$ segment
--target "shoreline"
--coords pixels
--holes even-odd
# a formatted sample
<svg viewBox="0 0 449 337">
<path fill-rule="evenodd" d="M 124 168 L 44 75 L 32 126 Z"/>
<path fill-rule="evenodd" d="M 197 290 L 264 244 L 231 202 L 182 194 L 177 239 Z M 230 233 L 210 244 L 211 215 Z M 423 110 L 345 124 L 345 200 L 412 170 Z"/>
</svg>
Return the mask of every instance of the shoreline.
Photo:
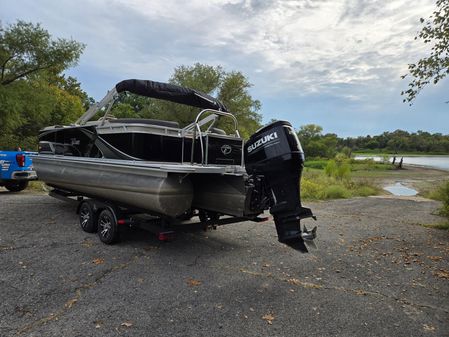
<svg viewBox="0 0 449 337">
<path fill-rule="evenodd" d="M 381 188 L 383 193 L 378 196 L 402 197 L 391 193 L 384 189 L 384 187 L 397 183 L 401 183 L 405 187 L 411 188 L 417 191 L 416 196 L 411 196 L 417 198 L 424 197 L 437 186 L 449 180 L 449 171 L 437 168 L 415 165 L 405 165 L 404 168 L 373 173 L 368 172 L 367 176 L 362 173 L 353 177 L 356 179 L 372 179 L 373 183 Z"/>
<path fill-rule="evenodd" d="M 404 155 L 398 154 L 393 156 L 396 157 L 396 162 L 399 162 L 404 157 L 403 166 L 406 167 L 417 167 L 433 169 L 444 171 L 449 173 L 449 155 Z M 371 159 L 377 162 L 382 162 L 387 163 L 382 160 L 382 156 L 376 155 L 359 155 L 351 157 L 353 159 L 362 161 L 367 159 Z M 391 156 L 387 160 L 392 165 Z M 429 158 L 430 163 L 426 163 L 425 158 Z M 423 164 L 419 161 L 424 161 Z"/>
<path fill-rule="evenodd" d="M 400 156 L 409 157 L 449 157 L 449 154 L 442 154 L 444 153 L 439 154 L 431 153 L 433 154 L 425 153 L 409 153 L 411 154 L 403 153 L 369 153 L 359 152 L 361 153 L 356 152 L 352 152 L 352 157 L 359 156 L 375 156 L 379 157 L 388 156 L 393 156 L 402 157 Z"/>
</svg>

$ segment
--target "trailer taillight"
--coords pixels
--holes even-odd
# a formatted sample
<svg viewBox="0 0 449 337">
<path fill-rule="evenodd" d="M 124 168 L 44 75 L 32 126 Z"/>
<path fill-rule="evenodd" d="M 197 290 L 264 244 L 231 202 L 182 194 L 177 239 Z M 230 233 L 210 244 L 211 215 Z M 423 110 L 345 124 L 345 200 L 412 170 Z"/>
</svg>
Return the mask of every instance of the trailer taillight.
<svg viewBox="0 0 449 337">
<path fill-rule="evenodd" d="M 158 240 L 161 241 L 173 241 L 175 238 L 175 232 L 173 231 L 167 231 L 165 232 L 159 232 L 158 235 Z"/>
<path fill-rule="evenodd" d="M 25 155 L 23 154 L 16 154 L 16 161 L 19 167 L 24 167 L 25 165 Z"/>
</svg>

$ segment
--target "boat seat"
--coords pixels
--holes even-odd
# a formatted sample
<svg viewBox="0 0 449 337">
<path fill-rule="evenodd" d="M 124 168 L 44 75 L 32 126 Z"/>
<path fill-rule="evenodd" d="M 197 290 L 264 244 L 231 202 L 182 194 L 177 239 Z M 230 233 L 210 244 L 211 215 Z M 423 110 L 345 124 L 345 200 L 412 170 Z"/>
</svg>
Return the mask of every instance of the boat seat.
<svg viewBox="0 0 449 337">
<path fill-rule="evenodd" d="M 226 135 L 226 132 L 224 130 L 217 128 L 211 128 L 210 131 L 212 133 L 223 135 Z"/>
<path fill-rule="evenodd" d="M 176 128 L 179 128 L 179 123 L 174 121 L 170 121 L 151 119 L 131 118 L 120 118 L 116 119 L 113 119 L 109 120 L 109 123 L 132 123 L 145 124 L 161 126 Z"/>
</svg>

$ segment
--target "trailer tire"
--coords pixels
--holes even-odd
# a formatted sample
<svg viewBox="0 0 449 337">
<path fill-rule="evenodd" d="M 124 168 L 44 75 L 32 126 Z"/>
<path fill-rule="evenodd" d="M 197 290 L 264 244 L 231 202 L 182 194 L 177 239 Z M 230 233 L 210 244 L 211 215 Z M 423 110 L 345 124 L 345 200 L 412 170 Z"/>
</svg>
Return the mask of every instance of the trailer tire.
<svg viewBox="0 0 449 337">
<path fill-rule="evenodd" d="M 97 215 L 98 215 L 95 211 L 92 203 L 88 201 L 85 201 L 81 203 L 81 204 L 78 211 L 79 215 L 79 220 L 81 229 L 86 232 L 89 233 L 95 233 L 97 230 Z"/>
<path fill-rule="evenodd" d="M 98 217 L 98 235 L 101 241 L 106 244 L 112 244 L 118 241 L 119 235 L 119 231 L 117 222 L 115 214 L 109 209 L 103 209 L 100 213 Z"/>
<path fill-rule="evenodd" d="M 23 190 L 27 188 L 28 184 L 28 181 L 24 180 L 20 181 L 9 181 L 4 183 L 5 188 L 9 190 L 11 192 L 18 192 Z"/>
<path fill-rule="evenodd" d="M 200 222 L 212 221 L 216 221 L 219 220 L 220 216 L 220 214 L 216 212 L 203 210 L 200 210 L 199 212 L 199 216 Z"/>
<path fill-rule="evenodd" d="M 194 216 L 194 212 L 193 209 L 189 209 L 183 213 L 176 218 L 181 221 L 185 221 L 189 220 Z"/>
</svg>

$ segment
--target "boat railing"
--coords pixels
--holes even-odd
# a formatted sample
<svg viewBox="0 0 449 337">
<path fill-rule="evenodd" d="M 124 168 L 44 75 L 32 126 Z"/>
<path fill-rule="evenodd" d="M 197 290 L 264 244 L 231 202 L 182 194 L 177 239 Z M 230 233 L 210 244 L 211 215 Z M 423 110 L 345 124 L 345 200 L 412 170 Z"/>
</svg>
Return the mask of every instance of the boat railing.
<svg viewBox="0 0 449 337">
<path fill-rule="evenodd" d="M 87 123 L 91 118 L 95 116 L 97 112 L 106 106 L 108 106 L 105 113 L 103 117 L 103 121 L 106 120 L 107 116 L 109 113 L 112 107 L 113 103 L 116 99 L 118 95 L 117 90 L 116 92 L 115 86 L 114 88 L 110 90 L 107 94 L 101 101 L 90 106 L 88 110 L 75 122 L 75 125 L 83 125 Z"/>
<path fill-rule="evenodd" d="M 205 125 L 209 125 L 204 133 L 208 133 L 214 126 L 219 117 L 222 116 L 232 119 L 234 126 L 234 136 L 240 138 L 240 135 L 238 129 L 238 123 L 236 118 L 232 113 L 211 109 L 205 109 L 200 111 L 196 117 L 194 122 L 188 125 L 181 130 L 182 144 L 182 155 L 181 162 L 184 163 L 185 143 L 185 138 L 188 134 L 192 136 L 191 154 L 191 164 L 194 164 L 195 144 L 197 137 L 200 143 L 201 155 L 201 165 L 208 164 L 205 161 L 205 151 L 201 128 L 201 127 Z M 207 113 L 211 114 L 201 119 L 202 116 Z M 243 164 L 243 157 L 242 159 L 242 166 Z"/>
</svg>

